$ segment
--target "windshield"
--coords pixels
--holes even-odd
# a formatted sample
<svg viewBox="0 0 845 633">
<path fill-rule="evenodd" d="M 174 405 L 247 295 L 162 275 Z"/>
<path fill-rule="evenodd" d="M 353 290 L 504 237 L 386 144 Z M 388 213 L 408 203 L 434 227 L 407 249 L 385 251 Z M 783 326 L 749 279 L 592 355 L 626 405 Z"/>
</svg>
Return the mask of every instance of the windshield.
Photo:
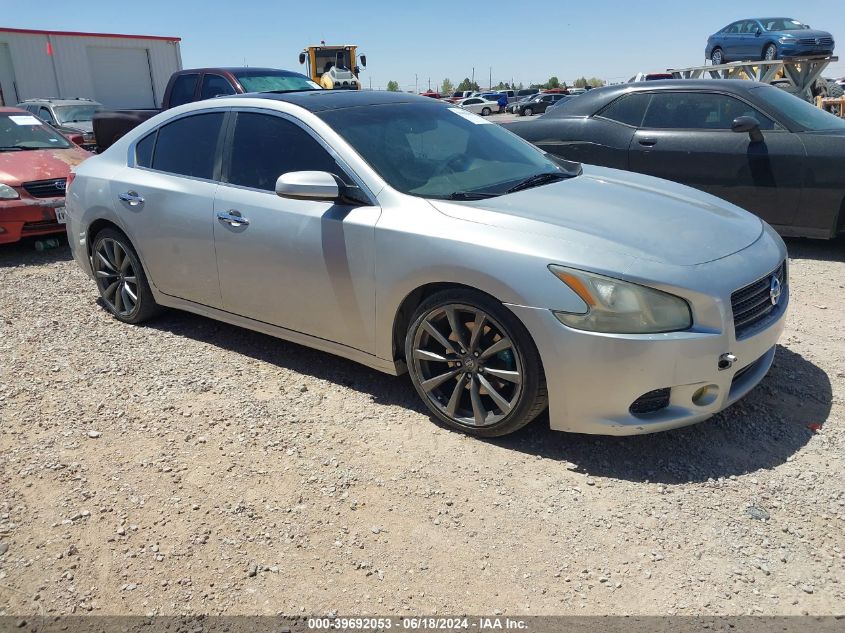
<svg viewBox="0 0 845 633">
<path fill-rule="evenodd" d="M 84 122 L 88 122 L 92 121 L 94 114 L 102 109 L 100 105 L 72 105 L 68 106 L 55 106 L 54 110 L 59 123 Z"/>
<path fill-rule="evenodd" d="M 793 19 L 779 18 L 775 18 L 776 19 L 761 20 L 764 30 L 769 31 L 801 30 L 810 28 L 809 27 Z"/>
<path fill-rule="evenodd" d="M 263 92 L 308 90 L 321 89 L 319 85 L 312 81 L 307 77 L 298 73 L 283 71 L 253 70 L 255 71 L 240 71 L 235 73 L 236 78 L 246 92 Z"/>
<path fill-rule="evenodd" d="M 769 103 L 787 117 L 805 129 L 810 131 L 829 130 L 845 130 L 845 119 L 840 118 L 793 95 L 780 88 L 772 86 L 761 86 L 752 89 L 761 103 Z"/>
<path fill-rule="evenodd" d="M 403 103 L 345 108 L 317 113 L 337 132 L 394 188 L 406 194 L 439 199 L 457 199 L 474 193 L 480 197 L 500 195 L 526 179 L 541 174 L 550 174 L 562 177 L 574 176 L 578 173 L 565 171 L 536 148 L 497 125 L 461 109 L 434 103 Z"/>
<path fill-rule="evenodd" d="M 319 77 L 324 73 L 329 71 L 334 65 L 339 70 L 350 70 L 352 65 L 351 51 L 347 49 L 320 49 L 315 51 L 315 75 Z"/>
<path fill-rule="evenodd" d="M 31 114 L 20 113 L 22 114 L 0 114 L 0 151 L 8 151 L 42 149 L 66 149 L 71 147 L 70 143 Z"/>
</svg>

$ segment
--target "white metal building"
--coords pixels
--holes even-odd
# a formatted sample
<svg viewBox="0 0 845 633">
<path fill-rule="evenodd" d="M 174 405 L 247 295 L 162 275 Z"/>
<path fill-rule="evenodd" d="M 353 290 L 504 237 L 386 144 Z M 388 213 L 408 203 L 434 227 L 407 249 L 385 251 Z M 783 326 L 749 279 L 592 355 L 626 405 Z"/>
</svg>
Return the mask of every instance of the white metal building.
<svg viewBox="0 0 845 633">
<path fill-rule="evenodd" d="M 64 98 L 83 97 L 99 101 L 109 108 L 160 108 L 166 85 L 172 73 L 182 68 L 179 38 L 150 36 L 29 30 L 0 27 L 0 105 L 14 105 L 28 98 Z"/>
</svg>

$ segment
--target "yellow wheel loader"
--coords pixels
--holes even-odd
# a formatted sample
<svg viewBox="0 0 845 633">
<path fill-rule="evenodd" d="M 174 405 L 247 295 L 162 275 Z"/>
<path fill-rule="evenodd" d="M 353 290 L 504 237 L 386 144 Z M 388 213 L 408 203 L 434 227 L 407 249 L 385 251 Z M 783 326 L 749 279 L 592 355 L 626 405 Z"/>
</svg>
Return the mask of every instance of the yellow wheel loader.
<svg viewBox="0 0 845 633">
<path fill-rule="evenodd" d="M 307 64 L 307 73 L 313 81 L 320 84 L 324 89 L 340 89 L 357 90 L 362 88 L 359 78 L 360 68 L 366 67 L 366 55 L 360 55 L 360 67 L 358 66 L 357 51 L 357 45 L 327 45 L 322 41 L 320 45 L 307 47 L 299 56 L 300 64 Z"/>
</svg>

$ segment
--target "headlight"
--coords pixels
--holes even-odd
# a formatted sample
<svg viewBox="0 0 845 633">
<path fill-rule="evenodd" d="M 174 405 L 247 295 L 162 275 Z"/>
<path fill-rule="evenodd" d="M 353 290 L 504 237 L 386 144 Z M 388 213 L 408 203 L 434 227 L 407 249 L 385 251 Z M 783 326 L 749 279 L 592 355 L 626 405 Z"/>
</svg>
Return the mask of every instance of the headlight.
<svg viewBox="0 0 845 633">
<path fill-rule="evenodd" d="M 778 40 L 779 43 L 784 44 L 792 43 L 796 42 L 794 37 L 784 36 L 785 37 L 780 37 Z"/>
<path fill-rule="evenodd" d="M 555 312 L 556 317 L 564 324 L 572 328 L 597 332 L 627 334 L 637 334 L 679 331 L 687 329 L 692 325 L 691 313 L 687 302 L 681 298 L 658 290 L 600 275 L 555 265 L 548 268 L 588 305 L 585 313 Z"/>
<path fill-rule="evenodd" d="M 0 199 L 10 200 L 11 199 L 18 199 L 19 195 L 15 189 L 9 186 L 4 184 L 0 184 Z"/>
</svg>

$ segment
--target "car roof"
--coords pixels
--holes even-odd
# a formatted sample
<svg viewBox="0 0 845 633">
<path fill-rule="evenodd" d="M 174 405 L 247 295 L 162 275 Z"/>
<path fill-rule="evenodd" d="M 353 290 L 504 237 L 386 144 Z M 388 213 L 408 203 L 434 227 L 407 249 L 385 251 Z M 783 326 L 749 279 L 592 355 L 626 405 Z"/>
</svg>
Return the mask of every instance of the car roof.
<svg viewBox="0 0 845 633">
<path fill-rule="evenodd" d="M 320 112 L 345 108 L 374 105 L 408 103 L 418 103 L 435 104 L 440 103 L 430 98 L 408 93 L 384 91 L 356 90 L 314 90 L 282 93 L 248 93 L 240 95 L 233 95 L 228 98 L 260 98 L 291 103 L 312 112 Z"/>
<path fill-rule="evenodd" d="M 80 98 L 34 98 L 25 100 L 20 104 L 35 103 L 39 104 L 62 105 L 78 105 L 83 104 L 98 105 L 102 105 L 102 104 L 91 99 L 79 97 Z"/>
<path fill-rule="evenodd" d="M 735 79 L 700 79 L 696 80 L 688 79 L 667 79 L 656 81 L 647 81 L 621 84 L 596 88 L 579 95 L 578 99 L 572 99 L 567 101 L 565 106 L 555 109 L 555 113 L 559 116 L 589 116 L 596 112 L 602 106 L 625 94 L 636 92 L 655 92 L 669 90 L 714 90 L 742 94 L 751 89 L 767 85 L 762 83 Z"/>
</svg>

